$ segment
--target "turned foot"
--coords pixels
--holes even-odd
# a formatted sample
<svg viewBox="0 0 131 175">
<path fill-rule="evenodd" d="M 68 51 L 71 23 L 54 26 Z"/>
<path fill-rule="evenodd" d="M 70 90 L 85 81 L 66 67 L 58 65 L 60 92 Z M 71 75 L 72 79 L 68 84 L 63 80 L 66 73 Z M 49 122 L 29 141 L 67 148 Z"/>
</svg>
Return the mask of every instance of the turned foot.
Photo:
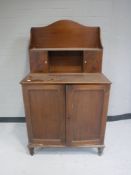
<svg viewBox="0 0 131 175">
<path fill-rule="evenodd" d="M 101 156 L 103 152 L 104 148 L 105 147 L 99 147 L 98 150 L 98 155 Z"/>
<path fill-rule="evenodd" d="M 29 151 L 30 155 L 34 155 L 34 148 L 33 147 L 29 147 Z"/>
</svg>

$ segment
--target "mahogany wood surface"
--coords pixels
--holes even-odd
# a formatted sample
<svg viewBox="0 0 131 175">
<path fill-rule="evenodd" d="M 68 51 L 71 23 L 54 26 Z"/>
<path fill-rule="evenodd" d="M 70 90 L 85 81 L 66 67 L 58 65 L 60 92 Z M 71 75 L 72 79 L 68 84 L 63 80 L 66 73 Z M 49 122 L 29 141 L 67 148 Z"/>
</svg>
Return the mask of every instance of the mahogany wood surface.
<svg viewBox="0 0 131 175">
<path fill-rule="evenodd" d="M 105 95 L 109 95 L 109 86 L 103 86 L 101 84 L 97 85 L 68 85 L 67 90 L 67 114 L 66 114 L 68 119 L 67 128 L 67 132 L 69 136 L 67 141 L 68 145 L 76 146 L 77 145 L 82 146 L 80 145 L 96 144 L 100 145 L 104 144 L 103 139 L 104 135 L 103 135 L 105 128 L 105 123 L 102 125 L 102 120 L 106 118 L 104 111 L 104 108 L 106 108 L 106 104 L 104 103 L 105 99 L 107 102 L 108 100 Z"/>
<path fill-rule="evenodd" d="M 49 68 L 49 72 L 52 73 L 60 73 L 64 72 L 62 73 L 77 72 L 82 72 L 83 66 L 83 52 L 81 51 L 48 51 Z"/>
<path fill-rule="evenodd" d="M 48 52 L 46 51 L 31 51 L 30 54 L 30 68 L 31 72 L 35 72 L 39 73 L 37 72 L 41 73 L 44 72 L 48 72 Z"/>
<path fill-rule="evenodd" d="M 101 84 L 111 84 L 111 82 L 103 75 L 105 74 L 99 73 L 31 73 L 25 77 L 21 82 L 23 84 Z"/>
<path fill-rule="evenodd" d="M 26 112 L 27 124 L 29 121 L 30 138 L 30 142 L 33 143 L 42 143 L 48 145 L 48 144 L 57 145 L 61 145 L 65 143 L 65 87 L 61 85 L 33 85 L 24 87 L 23 88 L 24 99 Z"/>
<path fill-rule="evenodd" d="M 102 72 L 102 57 L 103 53 L 102 50 L 100 51 L 84 51 L 83 54 L 83 72 L 91 73 Z"/>
<path fill-rule="evenodd" d="M 83 48 L 102 48 L 101 42 L 100 39 L 100 28 L 98 27 L 91 27 L 85 26 L 73 21 L 69 20 L 59 20 L 61 21 L 57 21 L 47 26 L 43 27 L 32 27 L 31 30 L 31 34 L 30 49 L 39 48 Z"/>
</svg>

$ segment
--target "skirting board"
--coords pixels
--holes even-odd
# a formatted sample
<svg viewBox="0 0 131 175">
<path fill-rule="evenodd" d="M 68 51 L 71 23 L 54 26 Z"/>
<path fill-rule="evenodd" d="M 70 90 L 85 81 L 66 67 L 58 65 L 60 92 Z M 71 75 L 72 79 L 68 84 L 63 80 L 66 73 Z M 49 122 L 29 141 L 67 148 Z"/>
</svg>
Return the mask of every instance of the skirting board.
<svg viewBox="0 0 131 175">
<path fill-rule="evenodd" d="M 0 122 L 5 123 L 24 123 L 25 121 L 25 117 L 0 117 Z M 109 121 L 115 121 L 122 120 L 131 119 L 131 113 L 127 113 L 127 114 L 118 115 L 112 116 L 107 116 L 107 121 L 111 122 Z"/>
</svg>

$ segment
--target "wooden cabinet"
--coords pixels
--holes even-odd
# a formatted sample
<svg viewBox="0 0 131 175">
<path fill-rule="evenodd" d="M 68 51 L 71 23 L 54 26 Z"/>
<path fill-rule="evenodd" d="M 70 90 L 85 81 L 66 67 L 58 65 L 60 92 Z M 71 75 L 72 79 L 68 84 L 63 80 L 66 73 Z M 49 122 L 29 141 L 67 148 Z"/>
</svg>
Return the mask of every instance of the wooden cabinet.
<svg viewBox="0 0 131 175">
<path fill-rule="evenodd" d="M 59 146 L 80 146 L 97 147 L 102 149 L 104 146 L 104 137 L 106 121 L 106 117 L 108 100 L 109 95 L 110 81 L 104 77 L 105 76 L 99 73 L 95 74 L 82 73 L 76 74 L 45 74 L 33 74 L 29 74 L 22 82 L 24 100 L 26 115 L 29 137 L 29 148 L 32 155 L 34 147 Z"/>
<path fill-rule="evenodd" d="M 98 148 L 98 153 L 101 154 L 104 147 L 104 139 L 106 123 L 106 118 L 108 106 L 109 92 L 111 83 L 102 73 L 102 56 L 103 50 L 100 39 L 100 27 L 91 27 L 83 26 L 72 21 L 62 20 L 45 27 L 37 27 L 31 29 L 31 35 L 29 51 L 30 61 L 30 74 L 25 77 L 21 82 L 22 86 L 25 111 L 29 142 L 28 146 L 31 155 L 33 155 L 35 147 L 63 147 L 67 146 L 94 147 Z"/>
</svg>

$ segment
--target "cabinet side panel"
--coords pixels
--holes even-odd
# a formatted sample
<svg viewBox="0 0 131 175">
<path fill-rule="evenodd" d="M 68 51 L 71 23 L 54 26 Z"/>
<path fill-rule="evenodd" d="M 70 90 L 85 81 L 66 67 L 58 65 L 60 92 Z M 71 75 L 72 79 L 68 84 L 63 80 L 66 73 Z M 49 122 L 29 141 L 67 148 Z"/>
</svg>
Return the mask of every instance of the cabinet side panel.
<svg viewBox="0 0 131 175">
<path fill-rule="evenodd" d="M 28 138 L 28 142 L 31 143 L 32 141 L 33 136 L 32 135 L 32 128 L 30 114 L 30 106 L 28 98 L 28 90 L 26 86 L 22 85 L 23 98 L 24 104 L 25 115 L 26 121 L 27 130 Z"/>
</svg>

